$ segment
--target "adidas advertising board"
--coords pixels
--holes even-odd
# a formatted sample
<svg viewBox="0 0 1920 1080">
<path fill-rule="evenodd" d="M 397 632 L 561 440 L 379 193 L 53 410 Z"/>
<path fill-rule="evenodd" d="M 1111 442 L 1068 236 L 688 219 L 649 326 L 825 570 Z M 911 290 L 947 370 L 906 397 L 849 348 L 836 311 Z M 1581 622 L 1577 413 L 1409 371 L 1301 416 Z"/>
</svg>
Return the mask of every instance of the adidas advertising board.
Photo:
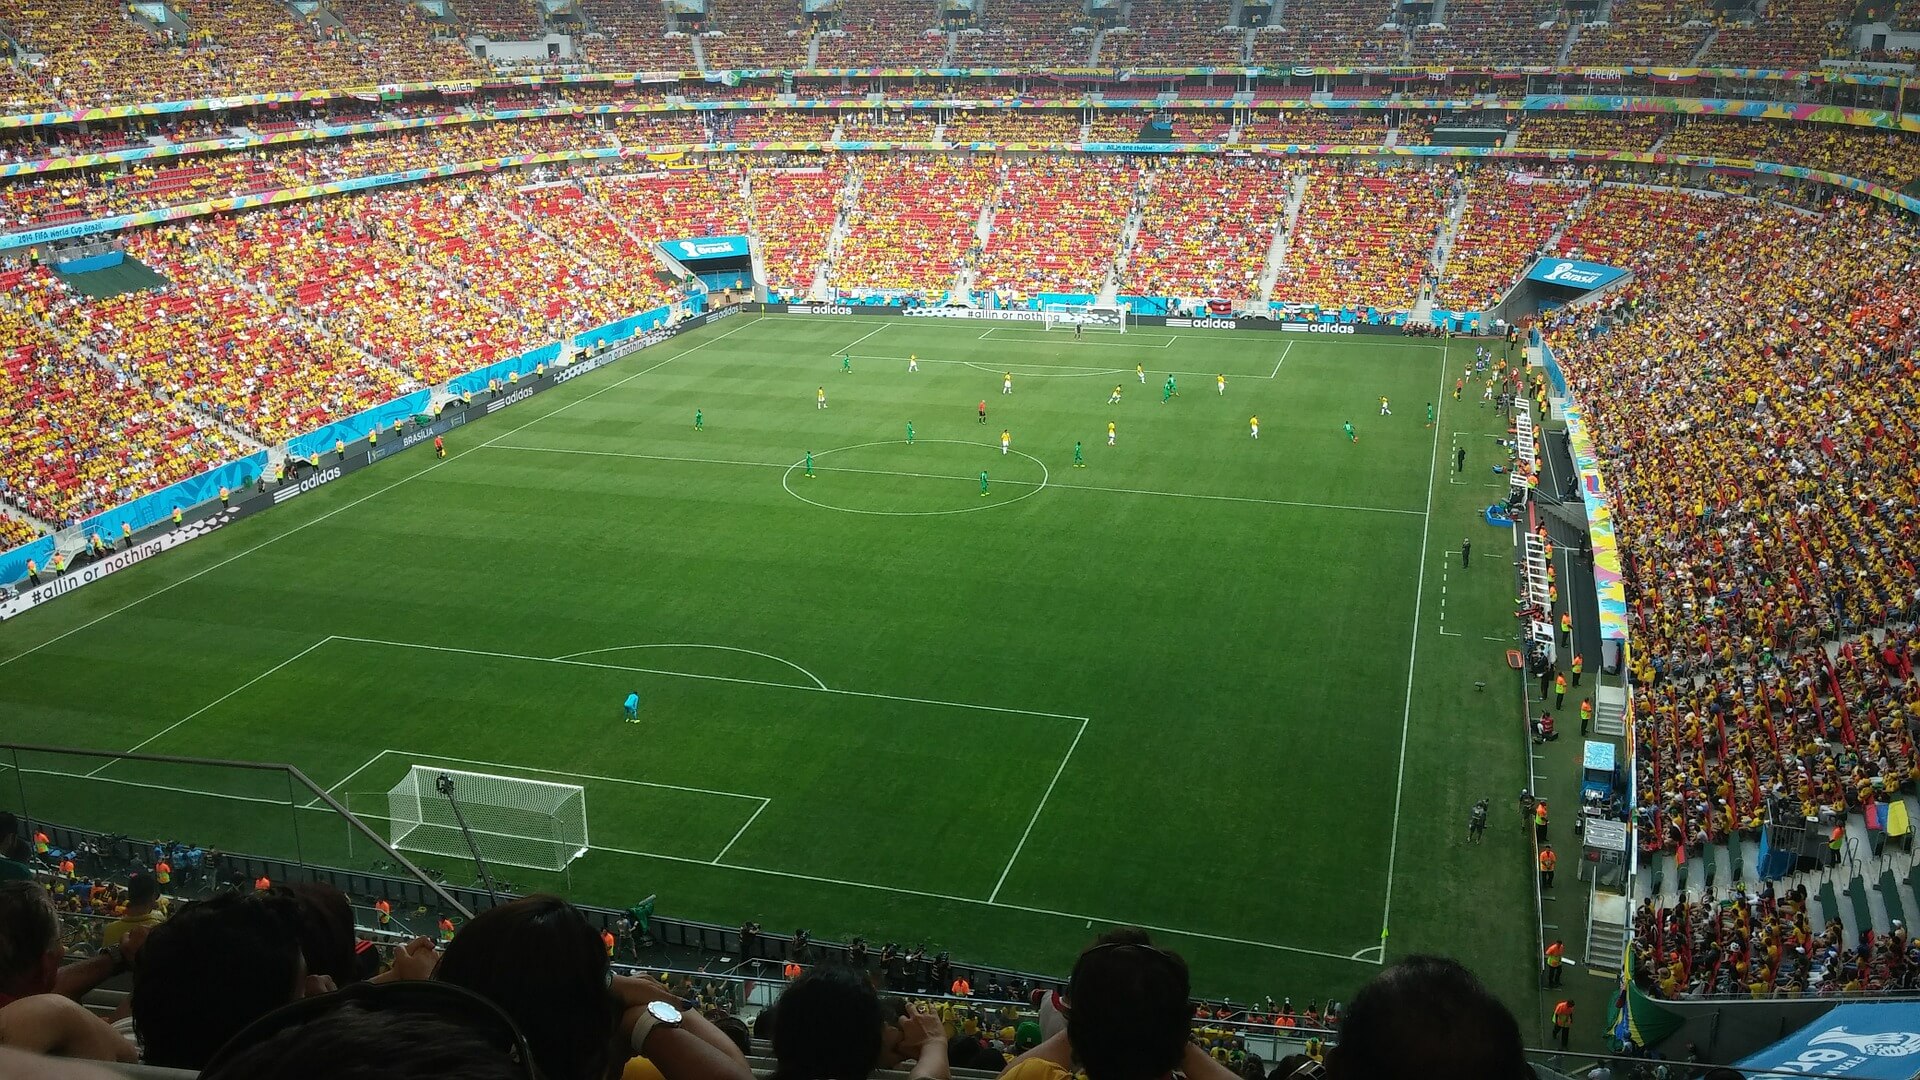
<svg viewBox="0 0 1920 1080">
<path fill-rule="evenodd" d="M 0 620 L 10 619 L 48 601 L 76 590 L 220 528 L 237 515 L 230 512 L 202 518 L 97 560 L 80 565 L 59 576 L 43 580 L 41 585 L 29 587 L 16 596 L 0 602 Z"/>
</svg>

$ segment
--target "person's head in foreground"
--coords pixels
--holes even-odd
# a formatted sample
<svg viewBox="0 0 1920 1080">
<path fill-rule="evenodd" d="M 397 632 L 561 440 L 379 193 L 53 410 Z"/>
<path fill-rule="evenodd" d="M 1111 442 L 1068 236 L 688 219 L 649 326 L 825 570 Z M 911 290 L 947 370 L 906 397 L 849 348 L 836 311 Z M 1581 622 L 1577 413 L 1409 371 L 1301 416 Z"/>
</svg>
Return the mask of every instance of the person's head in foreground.
<svg viewBox="0 0 1920 1080">
<path fill-rule="evenodd" d="M 872 985 L 849 967 L 823 966 L 807 971 L 784 990 L 774 1011 L 770 1034 L 777 1064 L 770 1080 L 862 1080 L 875 1068 L 881 1056 L 885 1023 L 881 1002 Z"/>
<path fill-rule="evenodd" d="M 51 992 L 61 959 L 58 918 L 45 888 L 33 881 L 9 881 L 0 884 L 0 1006 L 13 999 Z"/>
<path fill-rule="evenodd" d="M 1534 1072 L 1525 1060 L 1517 1020 L 1470 971 L 1451 958 L 1414 954 L 1394 963 L 1361 988 L 1347 1008 L 1339 1041 L 1327 1058 L 1328 1080 L 1533 1080 Z"/>
<path fill-rule="evenodd" d="M 481 912 L 459 929 L 440 961 L 433 978 L 472 990 L 502 1009 L 524 1032 L 544 1080 L 596 1080 L 608 1071 L 617 1014 L 616 1004 L 609 990 L 609 961 L 601 938 L 577 907 L 554 895 L 533 895 Z"/>
<path fill-rule="evenodd" d="M 415 1080 L 426 1077 L 456 1077 L 460 1080 L 543 1080 L 516 1025 L 498 1006 L 459 986 L 422 981 L 406 981 L 384 985 L 366 984 L 298 1002 L 269 1014 L 237 1034 L 201 1072 L 201 1080 Z"/>
<path fill-rule="evenodd" d="M 298 999 L 308 990 L 307 971 L 300 941 L 300 911 L 291 897 L 281 893 L 228 892 L 186 906 L 152 931 L 142 948 L 131 994 L 131 1012 L 146 1064 L 187 1069 L 200 1068 L 227 1039 L 272 1009 Z"/>
<path fill-rule="evenodd" d="M 1128 928 L 1109 931 L 1081 954 L 1073 970 L 1067 994 L 1067 1035 L 1074 1056 L 1091 1080 L 1154 1080 L 1167 1075 L 1181 1062 L 1189 1041 L 1190 977 L 1186 962 L 1176 953 L 1152 945 L 1145 931 Z"/>
</svg>

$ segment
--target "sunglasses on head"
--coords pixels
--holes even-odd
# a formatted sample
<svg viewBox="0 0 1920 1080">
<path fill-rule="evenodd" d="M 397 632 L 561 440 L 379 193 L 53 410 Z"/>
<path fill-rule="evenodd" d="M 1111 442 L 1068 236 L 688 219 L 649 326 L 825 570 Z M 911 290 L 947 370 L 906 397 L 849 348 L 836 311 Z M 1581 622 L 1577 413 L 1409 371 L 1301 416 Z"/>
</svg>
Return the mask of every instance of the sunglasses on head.
<svg viewBox="0 0 1920 1080">
<path fill-rule="evenodd" d="M 526 1080 L 541 1080 L 526 1039 L 513 1020 L 492 1001 L 459 985 L 438 981 L 405 980 L 382 984 L 360 983 L 327 994 L 304 998 L 282 1007 L 254 1021 L 228 1041 L 200 1071 L 209 1075 L 230 1059 L 277 1036 L 303 1026 L 352 1004 L 367 1012 L 398 1013 L 437 1018 L 469 1030 L 510 1060 Z"/>
</svg>

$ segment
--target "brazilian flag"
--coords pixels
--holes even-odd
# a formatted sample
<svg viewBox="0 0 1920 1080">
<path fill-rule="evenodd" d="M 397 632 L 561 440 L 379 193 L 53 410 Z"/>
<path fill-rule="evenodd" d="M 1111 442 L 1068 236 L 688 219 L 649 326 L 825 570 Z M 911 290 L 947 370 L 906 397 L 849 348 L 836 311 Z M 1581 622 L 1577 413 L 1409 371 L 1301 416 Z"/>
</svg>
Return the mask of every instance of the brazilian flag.
<svg viewBox="0 0 1920 1080">
<path fill-rule="evenodd" d="M 1632 979 L 1633 955 L 1629 948 L 1620 981 L 1620 989 L 1610 1010 L 1611 1035 L 1616 1046 L 1623 1047 L 1630 1045 L 1643 1048 L 1656 1046 L 1684 1024 L 1684 1018 L 1645 993 Z"/>
</svg>

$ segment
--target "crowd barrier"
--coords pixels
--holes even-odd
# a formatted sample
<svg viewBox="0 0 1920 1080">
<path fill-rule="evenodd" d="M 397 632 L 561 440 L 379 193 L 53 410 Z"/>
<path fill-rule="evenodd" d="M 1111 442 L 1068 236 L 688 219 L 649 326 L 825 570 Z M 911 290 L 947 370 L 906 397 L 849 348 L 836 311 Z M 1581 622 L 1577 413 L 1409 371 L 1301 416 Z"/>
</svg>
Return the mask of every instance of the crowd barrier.
<svg viewBox="0 0 1920 1080">
<path fill-rule="evenodd" d="M 268 455 L 266 451 L 259 451 L 83 520 L 78 524 L 78 532 L 83 544 L 88 537 L 97 535 L 104 544 L 114 544 L 121 539 L 123 522 L 135 532 L 170 519 L 174 507 L 185 508 L 216 500 L 223 488 L 236 493 L 254 484 L 266 466 Z"/>
<path fill-rule="evenodd" d="M 291 458 L 306 459 L 315 454 L 324 456 L 334 453 L 337 443 L 350 444 L 364 441 L 372 431 L 391 431 L 396 421 L 403 422 L 426 411 L 431 397 L 431 391 L 421 390 L 391 400 L 288 440 L 286 450 Z"/>
<path fill-rule="evenodd" d="M 1370 321 L 1356 312 L 1280 313 L 1271 316 L 1248 312 L 1221 315 L 1187 316 L 1135 315 L 1131 320 L 1138 326 L 1354 335 L 1358 334 L 1408 336 L 1403 314 L 1390 316 L 1375 312 L 1378 321 Z M 1045 321 L 1046 312 L 1024 308 L 916 307 L 893 304 L 826 303 L 757 303 L 741 305 L 747 311 L 814 316 L 841 316 L 858 315 L 1038 323 Z"/>
</svg>

